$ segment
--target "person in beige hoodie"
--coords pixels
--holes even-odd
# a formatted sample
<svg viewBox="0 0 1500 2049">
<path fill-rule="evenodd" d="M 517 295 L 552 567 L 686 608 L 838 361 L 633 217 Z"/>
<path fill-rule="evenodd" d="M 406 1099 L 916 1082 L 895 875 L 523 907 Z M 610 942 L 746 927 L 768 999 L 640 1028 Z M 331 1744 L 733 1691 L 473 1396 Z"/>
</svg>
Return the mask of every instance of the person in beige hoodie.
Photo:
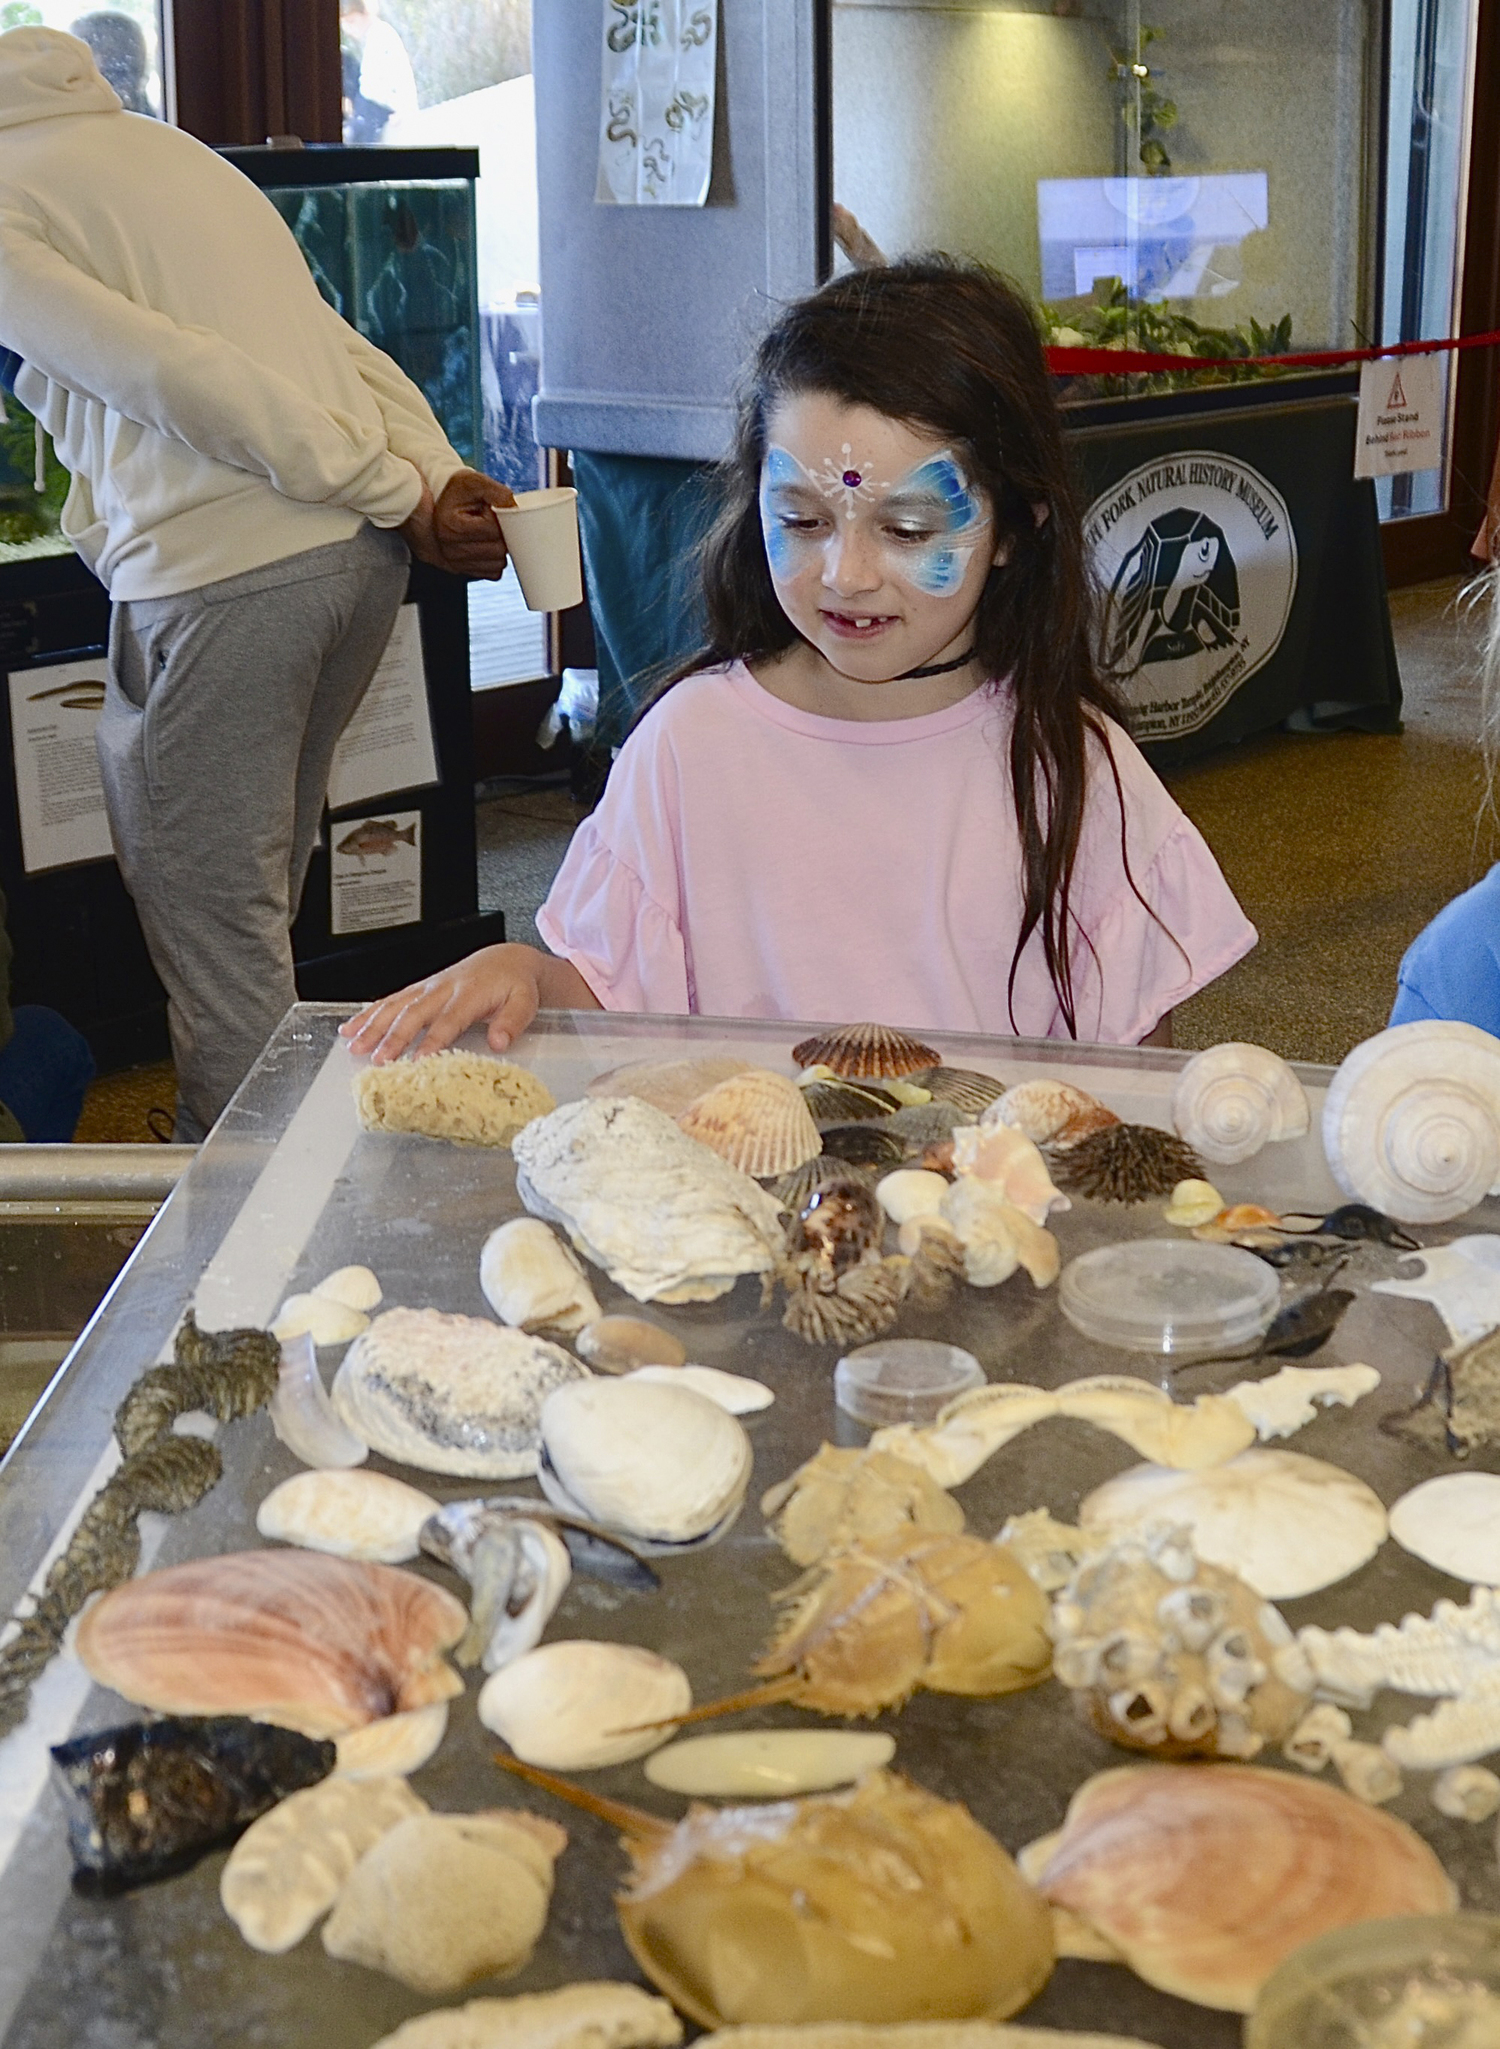
<svg viewBox="0 0 1500 2049">
<path fill-rule="evenodd" d="M 97 735 L 114 848 L 168 996 L 181 1139 L 197 1140 L 213 1122 L 295 996 L 289 932 L 320 825 L 334 746 L 371 680 L 405 592 L 409 553 L 465 576 L 499 577 L 506 561 L 493 506 L 512 502 L 506 487 L 465 467 L 415 384 L 326 305 L 277 210 L 239 171 L 182 131 L 124 110 L 81 40 L 30 27 L 0 35 L 0 348 L 11 355 L 15 395 L 43 422 L 72 478 L 62 529 L 113 598 L 109 688 Z"/>
</svg>

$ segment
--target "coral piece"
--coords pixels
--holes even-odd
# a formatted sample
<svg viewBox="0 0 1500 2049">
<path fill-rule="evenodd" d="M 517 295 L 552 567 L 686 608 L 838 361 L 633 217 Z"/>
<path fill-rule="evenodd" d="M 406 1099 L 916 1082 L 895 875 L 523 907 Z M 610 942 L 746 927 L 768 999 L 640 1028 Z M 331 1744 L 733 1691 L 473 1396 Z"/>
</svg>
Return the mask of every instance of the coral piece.
<svg viewBox="0 0 1500 2049">
<path fill-rule="evenodd" d="M 913 1075 L 941 1065 L 939 1054 L 913 1037 L 897 1029 L 873 1023 L 859 1023 L 810 1037 L 793 1046 L 791 1059 L 798 1068 L 825 1067 L 841 1079 L 878 1081 L 887 1078 Z"/>
<path fill-rule="evenodd" d="M 479 1719 L 527 1763 L 565 1770 L 599 1769 L 642 1757 L 668 1740 L 676 1720 L 692 1709 L 692 1691 L 685 1672 L 673 1662 L 637 1645 L 589 1640 L 559 1640 L 533 1650 L 494 1673 L 479 1694 Z"/>
<path fill-rule="evenodd" d="M 491 1233 L 480 1252 L 480 1284 L 486 1300 L 505 1325 L 531 1332 L 570 1337 L 601 1319 L 600 1307 L 574 1251 L 561 1242 L 546 1223 L 533 1217 L 511 1219 Z"/>
<path fill-rule="evenodd" d="M 1410 1613 L 1397 1625 L 1385 1623 L 1366 1636 L 1346 1626 L 1330 1632 L 1311 1626 L 1299 1631 L 1295 1649 L 1285 1654 L 1284 1665 L 1293 1663 L 1302 1680 L 1335 1701 L 1357 1708 L 1367 1708 L 1382 1688 L 1420 1696 L 1458 1695 L 1496 1687 L 1500 1679 L 1500 1593 L 1477 1586 L 1465 1607 L 1441 1599 L 1428 1617 Z"/>
<path fill-rule="evenodd" d="M 1463 1215 L 1500 1183 L 1500 1042 L 1471 1024 L 1423 1020 L 1388 1028 L 1355 1048 L 1339 1067 L 1325 1097 L 1322 1127 L 1324 1152 L 1335 1179 L 1347 1195 L 1402 1223 L 1438 1223 Z"/>
<path fill-rule="evenodd" d="M 1417 1715 L 1408 1725 L 1388 1727 L 1382 1740 L 1385 1752 L 1396 1764 L 1412 1769 L 1435 1771 L 1451 1765 L 1473 1762 L 1500 1751 L 1500 1689 L 1492 1685 L 1488 1690 L 1464 1694 L 1443 1701 L 1430 1713 Z"/>
<path fill-rule="evenodd" d="M 742 1172 L 755 1178 L 774 1177 L 790 1171 L 821 1155 L 819 1130 L 802 1092 L 793 1080 L 769 1070 L 754 1068 L 729 1079 L 704 1093 L 677 1120 L 682 1129 Z"/>
<path fill-rule="evenodd" d="M 510 1062 L 454 1049 L 363 1069 L 354 1079 L 354 1096 L 360 1123 L 368 1131 L 410 1134 L 480 1146 L 507 1146 L 527 1123 L 554 1110 L 556 1098 L 534 1074 Z"/>
<path fill-rule="evenodd" d="M 1117 1123 L 1085 1137 L 1064 1149 L 1054 1149 L 1053 1164 L 1064 1189 L 1093 1200 L 1130 1205 L 1168 1194 L 1181 1180 L 1202 1178 L 1202 1163 L 1192 1149 L 1176 1136 L 1149 1126 Z"/>
<path fill-rule="evenodd" d="M 1302 1137 L 1309 1129 L 1310 1113 L 1306 1093 L 1291 1067 L 1268 1049 L 1249 1043 L 1227 1042 L 1195 1054 L 1182 1069 L 1174 1088 L 1171 1114 L 1175 1129 L 1202 1157 L 1217 1164 L 1233 1164 L 1249 1159 L 1266 1144 Z"/>
<path fill-rule="evenodd" d="M 895 1531 L 923 1529 L 956 1534 L 964 1529 L 964 1513 L 959 1504 L 920 1467 L 869 1445 L 860 1450 L 825 1444 L 793 1474 L 763 1495 L 760 1506 L 781 1549 L 799 1566 L 809 1566 L 838 1549 Z"/>
</svg>

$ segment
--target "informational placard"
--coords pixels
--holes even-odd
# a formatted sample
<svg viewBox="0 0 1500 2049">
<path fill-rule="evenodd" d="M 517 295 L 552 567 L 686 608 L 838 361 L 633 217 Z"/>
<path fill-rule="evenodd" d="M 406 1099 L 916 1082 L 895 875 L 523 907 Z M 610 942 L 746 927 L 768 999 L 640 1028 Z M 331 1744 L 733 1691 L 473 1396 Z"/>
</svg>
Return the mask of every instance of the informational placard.
<svg viewBox="0 0 1500 2049">
<path fill-rule="evenodd" d="M 421 854 L 421 812 L 413 810 L 355 820 L 343 819 L 331 824 L 331 932 L 340 935 L 387 929 L 420 922 L 422 911 Z"/>
<path fill-rule="evenodd" d="M 603 44 L 597 202 L 616 205 L 701 206 L 706 202 L 712 171 L 718 0 L 602 0 Z"/>
<path fill-rule="evenodd" d="M 385 653 L 362 702 L 344 732 L 335 751 L 328 793 L 329 808 L 335 811 L 371 802 L 388 793 L 430 786 L 439 780 L 422 652 L 417 604 L 401 605 Z"/>
<path fill-rule="evenodd" d="M 1440 468 L 1442 462 L 1445 367 L 1438 355 L 1378 359 L 1361 365 L 1354 476 L 1368 478 Z"/>
<path fill-rule="evenodd" d="M 111 857 L 112 848 L 95 743 L 95 728 L 103 706 L 107 675 L 107 661 L 95 659 L 10 672 L 9 682 L 14 768 L 25 871 L 29 874 Z"/>
</svg>

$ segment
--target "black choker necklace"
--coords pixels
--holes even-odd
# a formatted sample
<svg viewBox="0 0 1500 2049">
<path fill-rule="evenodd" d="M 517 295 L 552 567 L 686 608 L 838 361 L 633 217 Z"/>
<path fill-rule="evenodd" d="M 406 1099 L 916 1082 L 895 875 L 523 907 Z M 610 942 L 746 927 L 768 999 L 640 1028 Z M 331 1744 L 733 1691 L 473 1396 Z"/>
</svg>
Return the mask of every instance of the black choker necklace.
<svg viewBox="0 0 1500 2049">
<path fill-rule="evenodd" d="M 916 680 L 952 672 L 964 667 L 974 658 L 975 649 L 971 647 L 968 651 L 949 661 L 920 667 L 904 673 L 893 680 Z"/>
</svg>

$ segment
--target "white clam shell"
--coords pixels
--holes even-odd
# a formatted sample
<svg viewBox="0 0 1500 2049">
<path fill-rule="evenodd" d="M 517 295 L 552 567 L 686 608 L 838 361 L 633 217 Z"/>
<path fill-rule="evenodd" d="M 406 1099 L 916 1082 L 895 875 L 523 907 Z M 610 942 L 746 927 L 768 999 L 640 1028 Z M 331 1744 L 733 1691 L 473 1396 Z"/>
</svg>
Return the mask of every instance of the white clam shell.
<svg viewBox="0 0 1500 2049">
<path fill-rule="evenodd" d="M 355 1779 L 405 1776 L 420 1769 L 436 1753 L 446 1732 L 450 1704 L 444 1700 L 380 1719 L 337 1737 L 337 1774 Z"/>
<path fill-rule="evenodd" d="M 340 1303 L 352 1310 L 367 1314 L 379 1306 L 383 1293 L 379 1279 L 369 1267 L 361 1265 L 349 1265 L 336 1270 L 316 1285 L 311 1292 L 316 1296 Z"/>
<path fill-rule="evenodd" d="M 334 1346 L 350 1342 L 369 1328 L 369 1317 L 340 1301 L 314 1293 L 296 1293 L 286 1298 L 270 1328 L 278 1339 L 284 1341 L 308 1334 L 317 1346 Z"/>
<path fill-rule="evenodd" d="M 589 1640 L 562 1640 L 537 1648 L 492 1674 L 479 1695 L 478 1717 L 525 1762 L 555 1770 L 595 1769 L 640 1757 L 661 1746 L 672 1733 L 671 1718 L 688 1712 L 693 1702 L 687 1675 L 675 1663 L 636 1645 Z"/>
<path fill-rule="evenodd" d="M 684 1385 L 643 1381 L 633 1375 L 618 1379 L 592 1379 L 557 1388 L 544 1402 L 540 1424 L 548 1465 L 570 1500 L 596 1521 L 631 1536 L 667 1544 L 691 1542 L 721 1528 L 742 1503 L 753 1463 L 753 1450 L 742 1426 L 719 1405 Z"/>
<path fill-rule="evenodd" d="M 1331 1171 L 1343 1192 L 1403 1222 L 1436 1223 L 1463 1215 L 1500 1184 L 1500 1041 L 1475 1027 L 1458 1022 L 1418 1021 L 1387 1029 L 1355 1048 L 1342 1064 L 1328 1090 L 1323 1113 L 1323 1145 Z"/>
<path fill-rule="evenodd" d="M 757 1413 L 773 1405 L 775 1397 L 772 1389 L 755 1379 L 688 1362 L 681 1367 L 647 1366 L 621 1378 L 628 1380 L 684 1386 L 714 1402 L 732 1416 Z"/>
<path fill-rule="evenodd" d="M 1491 1587 L 1500 1585 L 1500 1474 L 1475 1471 L 1445 1474 L 1423 1482 L 1399 1498 L 1389 1512 L 1390 1534 L 1406 1551 L 1451 1577 Z"/>
<path fill-rule="evenodd" d="M 267 1538 L 339 1556 L 399 1565 L 419 1555 L 419 1530 L 438 1505 L 432 1497 L 388 1475 L 362 1468 L 315 1470 L 293 1476 L 272 1490 L 261 1503 L 256 1516 L 257 1531 Z"/>
<path fill-rule="evenodd" d="M 505 1325 L 572 1336 L 599 1318 L 602 1313 L 580 1263 L 570 1247 L 563 1244 L 545 1222 L 533 1217 L 513 1219 L 491 1233 L 480 1253 L 480 1284 L 486 1299 Z"/>
<path fill-rule="evenodd" d="M 646 1777 L 658 1787 L 692 1797 L 782 1799 L 845 1785 L 888 1764 L 895 1753 L 895 1738 L 883 1733 L 811 1729 L 776 1729 L 717 1733 L 674 1742 L 652 1754 L 644 1768 Z"/>
<path fill-rule="evenodd" d="M 269 1403 L 269 1414 L 276 1436 L 306 1465 L 319 1469 L 359 1467 L 368 1456 L 369 1444 L 339 1416 L 323 1383 L 311 1335 L 307 1334 L 282 1342 L 278 1386 Z"/>
<path fill-rule="evenodd" d="M 1293 1452 L 1251 1448 L 1218 1467 L 1186 1472 L 1155 1465 L 1135 1466 L 1094 1490 L 1080 1506 L 1080 1524 L 1086 1529 L 1134 1527 L 1158 1520 L 1188 1525 L 1198 1556 L 1237 1574 L 1268 1600 L 1298 1597 L 1337 1583 L 1372 1558 L 1388 1531 L 1385 1510 L 1371 1488 L 1339 1467 Z"/>
<path fill-rule="evenodd" d="M 1172 1121 L 1179 1135 L 1205 1159 L 1229 1165 L 1250 1158 L 1266 1144 L 1301 1137 L 1309 1129 L 1310 1113 L 1306 1093 L 1288 1063 L 1267 1049 L 1247 1042 L 1226 1042 L 1193 1055 L 1177 1078 L 1172 1101 Z"/>
<path fill-rule="evenodd" d="M 918 1217 L 937 1214 L 950 1186 L 943 1175 L 923 1169 L 898 1169 L 879 1180 L 875 1193 L 887 1217 L 898 1227 Z"/>
</svg>

